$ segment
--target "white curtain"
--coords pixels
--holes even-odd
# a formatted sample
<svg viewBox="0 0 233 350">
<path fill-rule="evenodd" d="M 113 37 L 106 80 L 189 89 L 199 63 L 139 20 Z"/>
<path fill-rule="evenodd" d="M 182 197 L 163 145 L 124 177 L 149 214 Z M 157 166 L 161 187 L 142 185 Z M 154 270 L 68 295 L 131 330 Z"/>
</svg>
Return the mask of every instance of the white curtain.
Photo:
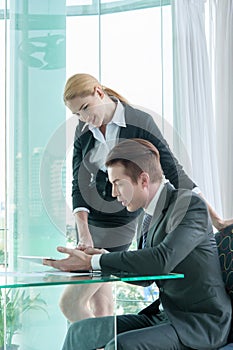
<svg viewBox="0 0 233 350">
<path fill-rule="evenodd" d="M 215 7 L 213 12 L 215 16 L 213 18 L 216 30 L 215 55 L 215 107 L 217 134 L 217 148 L 219 171 L 223 210 L 224 217 L 228 218 L 233 217 L 233 0 L 216 0 L 212 3 Z"/>
<path fill-rule="evenodd" d="M 205 14 L 204 10 L 205 0 L 172 0 L 173 26 L 173 41 L 174 49 L 173 53 L 174 69 L 174 128 L 179 136 L 178 138 L 174 136 L 174 150 L 181 162 L 185 163 L 185 158 L 183 161 L 184 148 L 189 156 L 191 167 L 188 171 L 206 198 L 219 214 L 222 215 L 221 199 L 217 163 L 215 131 L 212 100 L 211 85 L 211 80 L 205 33 Z"/>
</svg>

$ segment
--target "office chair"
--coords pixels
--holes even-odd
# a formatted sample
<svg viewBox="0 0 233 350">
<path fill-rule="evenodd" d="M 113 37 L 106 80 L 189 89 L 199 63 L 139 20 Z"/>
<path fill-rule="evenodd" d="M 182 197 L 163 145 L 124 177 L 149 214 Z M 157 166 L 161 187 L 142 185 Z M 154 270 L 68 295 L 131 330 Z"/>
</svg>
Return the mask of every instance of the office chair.
<svg viewBox="0 0 233 350">
<path fill-rule="evenodd" d="M 219 257 L 222 273 L 223 278 L 227 291 L 231 298 L 232 306 L 233 304 L 233 224 L 216 233 L 215 237 L 216 239 L 218 249 Z M 218 350 L 233 350 L 233 321 L 232 323 L 231 331 L 228 339 L 229 343 L 223 347 Z"/>
</svg>

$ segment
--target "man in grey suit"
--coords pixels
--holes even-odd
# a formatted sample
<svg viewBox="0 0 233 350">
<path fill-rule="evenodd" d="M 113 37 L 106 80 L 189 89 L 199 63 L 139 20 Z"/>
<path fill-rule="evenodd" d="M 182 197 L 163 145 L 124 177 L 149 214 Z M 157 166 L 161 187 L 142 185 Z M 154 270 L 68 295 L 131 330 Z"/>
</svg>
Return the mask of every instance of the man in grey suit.
<svg viewBox="0 0 233 350">
<path fill-rule="evenodd" d="M 100 269 L 105 273 L 112 273 L 125 272 L 146 275 L 166 274 L 172 272 L 184 273 L 185 279 L 163 280 L 156 282 L 160 290 L 159 299 L 143 310 L 137 315 L 127 315 L 117 316 L 117 347 L 121 350 L 151 350 L 216 349 L 226 344 L 231 322 L 231 303 L 223 284 L 216 245 L 210 222 L 206 205 L 200 196 L 188 190 L 177 190 L 164 178 L 160 164 L 158 151 L 150 142 L 140 139 L 124 140 L 113 148 L 109 154 L 106 161 L 109 179 L 112 184 L 112 194 L 131 212 L 143 207 L 152 218 L 146 241 L 146 248 L 137 250 L 107 253 L 98 249 L 91 249 L 84 251 L 59 247 L 58 251 L 69 254 L 68 258 L 54 261 L 45 260 L 44 264 L 67 271 L 89 269 Z M 83 320 L 72 324 L 69 329 L 62 350 L 92 350 L 97 348 L 114 349 L 114 317 L 103 317 Z M 141 240 L 139 236 L 139 246 Z"/>
</svg>

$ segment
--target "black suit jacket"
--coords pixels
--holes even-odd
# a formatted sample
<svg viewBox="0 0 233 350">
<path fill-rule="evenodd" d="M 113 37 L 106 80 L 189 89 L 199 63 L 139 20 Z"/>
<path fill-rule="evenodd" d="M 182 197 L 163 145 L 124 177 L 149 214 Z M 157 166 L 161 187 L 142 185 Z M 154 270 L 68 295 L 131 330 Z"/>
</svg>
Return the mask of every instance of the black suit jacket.
<svg viewBox="0 0 233 350">
<path fill-rule="evenodd" d="M 111 196 L 111 186 L 106 173 L 102 171 L 94 164 L 90 161 L 90 157 L 94 150 L 95 141 L 92 132 L 87 129 L 82 132 L 83 123 L 81 121 L 76 129 L 74 145 L 73 160 L 73 186 L 72 190 L 73 204 L 73 208 L 81 207 L 85 207 L 90 210 L 89 219 L 89 223 L 95 226 L 106 227 L 120 226 L 126 224 L 138 215 L 139 212 L 130 213 L 118 202 Z M 163 137 L 159 129 L 150 115 L 140 110 L 134 108 L 129 105 L 125 104 L 125 113 L 126 127 L 120 127 L 119 142 L 125 139 L 136 138 L 140 138 L 145 139 L 151 142 L 159 149 L 161 164 L 165 175 L 176 188 L 187 188 L 192 189 L 195 185 L 184 172 L 181 166 L 173 155 L 167 143 Z M 103 164 L 105 163 L 105 159 L 103 159 Z"/>
<path fill-rule="evenodd" d="M 188 190 L 175 190 L 169 183 L 164 186 L 154 213 L 147 238 L 147 247 L 136 251 L 118 252 L 102 255 L 100 261 L 101 268 L 104 273 L 130 272 L 142 275 L 165 274 L 172 272 L 184 273 L 184 279 L 164 280 L 157 282 L 160 292 L 160 299 L 164 309 L 170 321 L 176 330 L 183 344 L 194 349 L 215 349 L 226 344 L 231 322 L 231 304 L 230 299 L 226 292 L 221 273 L 216 244 L 211 225 L 209 221 L 207 208 L 203 200 L 197 195 Z M 158 300 L 142 312 L 153 316 L 158 310 Z"/>
</svg>

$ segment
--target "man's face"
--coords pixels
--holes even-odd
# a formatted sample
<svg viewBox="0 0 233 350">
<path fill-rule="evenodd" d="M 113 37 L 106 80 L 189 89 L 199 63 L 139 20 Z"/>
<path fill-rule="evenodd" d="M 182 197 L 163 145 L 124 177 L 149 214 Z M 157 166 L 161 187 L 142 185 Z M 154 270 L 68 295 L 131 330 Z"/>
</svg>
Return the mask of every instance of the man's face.
<svg viewBox="0 0 233 350">
<path fill-rule="evenodd" d="M 124 166 L 119 163 L 117 163 L 108 167 L 108 174 L 109 180 L 112 184 L 112 196 L 117 198 L 118 201 L 122 203 L 122 205 L 126 207 L 128 211 L 133 212 L 140 208 L 144 207 L 146 200 L 146 195 L 144 187 L 142 183 L 141 177 L 139 177 L 138 182 L 134 183 L 129 176 L 126 175 L 124 170 L 125 170 Z"/>
</svg>

